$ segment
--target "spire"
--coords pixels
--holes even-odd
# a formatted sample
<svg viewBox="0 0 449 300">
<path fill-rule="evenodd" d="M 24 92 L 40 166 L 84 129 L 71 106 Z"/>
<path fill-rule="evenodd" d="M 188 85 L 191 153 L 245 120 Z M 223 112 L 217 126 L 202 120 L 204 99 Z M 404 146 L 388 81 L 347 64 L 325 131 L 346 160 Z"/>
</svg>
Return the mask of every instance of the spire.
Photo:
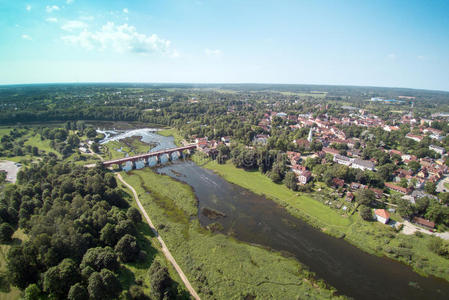
<svg viewBox="0 0 449 300">
<path fill-rule="evenodd" d="M 314 129 L 310 128 L 307 140 L 311 143 L 312 141 L 313 134 L 313 130 Z"/>
</svg>

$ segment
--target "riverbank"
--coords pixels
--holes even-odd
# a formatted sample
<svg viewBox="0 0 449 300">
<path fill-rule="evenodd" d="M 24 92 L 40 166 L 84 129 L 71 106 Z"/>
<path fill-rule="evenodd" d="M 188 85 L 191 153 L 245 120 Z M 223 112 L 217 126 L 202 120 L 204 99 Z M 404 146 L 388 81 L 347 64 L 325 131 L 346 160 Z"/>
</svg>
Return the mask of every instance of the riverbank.
<svg viewBox="0 0 449 300">
<path fill-rule="evenodd" d="M 228 181 L 243 187 L 259 195 L 265 195 L 287 209 L 294 216 L 302 219 L 312 225 L 331 235 L 342 238 L 366 252 L 380 256 L 386 256 L 400 261 L 410 266 L 421 275 L 432 275 L 449 280 L 449 260 L 431 251 L 428 246 L 434 237 L 426 236 L 409 236 L 395 232 L 391 227 L 375 222 L 364 221 L 356 214 L 349 216 L 343 216 L 336 211 L 313 199 L 310 194 L 294 192 L 279 184 L 274 183 L 266 176 L 257 171 L 247 171 L 234 167 L 231 162 L 221 165 L 212 160 L 202 164 L 203 167 L 211 169 Z"/>
<path fill-rule="evenodd" d="M 312 274 L 305 269 L 298 261 L 260 247 L 239 242 L 231 237 L 220 234 L 214 234 L 200 226 L 197 216 L 198 212 L 197 201 L 191 187 L 164 175 L 157 174 L 148 168 L 126 173 L 122 172 L 123 178 L 135 188 L 142 203 L 167 245 L 193 285 L 203 299 L 234 299 L 239 298 L 256 299 L 277 299 L 284 298 L 288 299 L 305 298 L 333 298 L 333 292 L 327 288 L 324 283 L 315 280 Z"/>
</svg>

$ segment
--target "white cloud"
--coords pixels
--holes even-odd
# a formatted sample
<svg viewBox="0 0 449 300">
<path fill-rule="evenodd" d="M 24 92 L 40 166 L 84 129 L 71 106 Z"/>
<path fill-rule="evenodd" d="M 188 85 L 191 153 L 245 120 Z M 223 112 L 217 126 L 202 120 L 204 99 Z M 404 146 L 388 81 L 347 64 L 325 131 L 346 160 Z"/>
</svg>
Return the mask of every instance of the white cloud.
<svg viewBox="0 0 449 300">
<path fill-rule="evenodd" d="M 72 21 L 68 21 L 60 28 L 66 31 L 70 31 L 70 32 L 87 28 L 88 26 L 87 24 L 81 21 L 74 20 Z"/>
<path fill-rule="evenodd" d="M 127 14 L 129 13 L 129 10 L 126 8 L 125 9 L 124 7 L 123 12 Z"/>
<path fill-rule="evenodd" d="M 46 18 L 46 21 L 52 23 L 57 23 L 58 21 L 58 19 L 53 17 L 49 17 L 51 18 Z"/>
<path fill-rule="evenodd" d="M 68 4 L 71 4 L 75 1 L 73 0 L 66 0 L 67 5 Z"/>
<path fill-rule="evenodd" d="M 56 11 L 60 10 L 59 6 L 55 5 L 50 6 L 48 5 L 47 4 L 46 9 L 47 13 L 53 13 L 51 12 Z"/>
<path fill-rule="evenodd" d="M 22 36 L 22 39 L 28 40 L 32 40 L 32 39 L 29 35 L 25 34 L 22 34 L 21 38 Z"/>
<path fill-rule="evenodd" d="M 26 10 L 29 11 L 30 11 L 32 7 L 30 6 L 32 5 L 26 5 Z"/>
<path fill-rule="evenodd" d="M 111 22 L 109 22 L 102 26 L 101 29 L 94 32 L 89 31 L 85 29 L 76 35 L 68 35 L 61 37 L 66 43 L 76 45 L 89 50 L 93 50 L 95 49 L 100 51 L 111 50 L 120 53 L 128 52 L 145 54 L 150 53 L 159 53 L 174 56 L 180 55 L 170 47 L 171 41 L 163 39 L 154 34 L 148 36 L 144 34 L 137 32 L 135 27 L 127 24 L 117 25 Z"/>
<path fill-rule="evenodd" d="M 212 49 L 206 48 L 204 51 L 207 56 L 216 57 L 218 57 L 222 55 L 222 51 L 218 49 Z"/>
</svg>

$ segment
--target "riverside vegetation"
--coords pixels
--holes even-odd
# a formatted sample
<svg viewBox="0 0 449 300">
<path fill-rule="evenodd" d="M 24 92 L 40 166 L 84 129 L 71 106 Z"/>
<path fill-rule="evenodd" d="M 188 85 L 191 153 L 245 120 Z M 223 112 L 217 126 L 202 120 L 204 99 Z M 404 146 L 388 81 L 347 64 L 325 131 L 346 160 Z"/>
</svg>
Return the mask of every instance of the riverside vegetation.
<svg viewBox="0 0 449 300">
<path fill-rule="evenodd" d="M 285 298 L 292 299 L 305 297 L 316 298 L 335 298 L 333 290 L 326 286 L 323 282 L 315 280 L 313 274 L 295 260 L 259 247 L 239 242 L 231 237 L 220 234 L 213 233 L 201 227 L 197 217 L 198 212 L 197 203 L 192 188 L 165 175 L 156 174 L 153 170 L 147 168 L 126 173 L 122 171 L 123 178 L 135 188 L 138 193 L 142 203 L 180 265 L 202 298 L 207 299 L 263 298 Z"/>
</svg>

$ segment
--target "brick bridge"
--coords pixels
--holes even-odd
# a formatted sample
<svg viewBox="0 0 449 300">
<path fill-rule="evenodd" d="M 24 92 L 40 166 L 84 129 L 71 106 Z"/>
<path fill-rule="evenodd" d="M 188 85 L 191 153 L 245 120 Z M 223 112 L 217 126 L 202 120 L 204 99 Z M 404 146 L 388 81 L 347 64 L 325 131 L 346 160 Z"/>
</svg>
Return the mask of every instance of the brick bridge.
<svg viewBox="0 0 449 300">
<path fill-rule="evenodd" d="M 148 164 L 149 158 L 156 157 L 157 162 L 161 159 L 159 157 L 165 154 L 168 154 L 170 159 L 172 153 L 178 152 L 182 158 L 182 152 L 186 150 L 192 150 L 196 149 L 197 145 L 195 144 L 191 144 L 185 146 L 174 148 L 166 149 L 162 150 L 138 155 L 114 160 L 103 161 L 103 165 L 107 167 L 113 165 L 117 165 L 121 168 L 127 162 L 132 162 L 134 168 L 136 161 L 145 161 L 145 164 Z"/>
</svg>

